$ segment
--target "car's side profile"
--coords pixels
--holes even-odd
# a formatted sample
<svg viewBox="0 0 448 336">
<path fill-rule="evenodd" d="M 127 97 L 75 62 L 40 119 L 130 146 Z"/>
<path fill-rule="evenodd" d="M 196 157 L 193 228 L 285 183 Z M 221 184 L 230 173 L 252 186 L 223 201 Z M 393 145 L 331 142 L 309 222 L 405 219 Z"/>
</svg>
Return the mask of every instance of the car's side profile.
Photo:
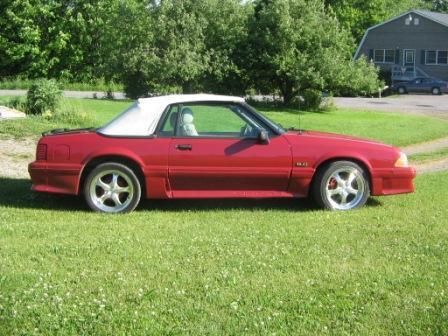
<svg viewBox="0 0 448 336">
<path fill-rule="evenodd" d="M 87 203 L 93 210 L 112 213 L 133 211 L 142 197 L 163 199 L 178 198 L 236 198 L 313 197 L 322 208 L 337 210 L 348 210 L 362 206 L 370 195 L 386 195 L 412 192 L 415 170 L 408 165 L 406 156 L 394 147 L 367 140 L 333 134 L 308 131 L 286 131 L 246 104 L 242 98 L 210 95 L 179 95 L 142 99 L 107 125 L 99 129 L 63 130 L 49 132 L 41 138 L 37 146 L 36 160 L 29 165 L 34 191 L 78 195 L 84 195 Z"/>
<path fill-rule="evenodd" d="M 393 84 L 391 88 L 400 94 L 413 93 L 431 93 L 434 95 L 439 95 L 443 93 L 448 93 L 448 82 L 433 78 L 419 77 L 412 80 L 404 82 L 398 82 Z"/>
</svg>

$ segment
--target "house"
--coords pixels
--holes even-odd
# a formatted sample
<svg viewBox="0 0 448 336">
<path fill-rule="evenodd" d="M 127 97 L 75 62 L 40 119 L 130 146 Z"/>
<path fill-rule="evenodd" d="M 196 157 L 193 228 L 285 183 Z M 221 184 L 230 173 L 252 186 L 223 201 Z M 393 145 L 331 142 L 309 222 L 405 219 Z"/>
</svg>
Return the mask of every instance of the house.
<svg viewBox="0 0 448 336">
<path fill-rule="evenodd" d="M 424 10 L 411 10 L 387 21 L 369 28 L 366 32 L 355 54 L 355 59 L 359 58 L 364 55 L 375 64 L 394 81 L 410 80 L 417 77 L 434 77 L 439 79 L 448 80 L 448 14 L 437 13 Z"/>
</svg>

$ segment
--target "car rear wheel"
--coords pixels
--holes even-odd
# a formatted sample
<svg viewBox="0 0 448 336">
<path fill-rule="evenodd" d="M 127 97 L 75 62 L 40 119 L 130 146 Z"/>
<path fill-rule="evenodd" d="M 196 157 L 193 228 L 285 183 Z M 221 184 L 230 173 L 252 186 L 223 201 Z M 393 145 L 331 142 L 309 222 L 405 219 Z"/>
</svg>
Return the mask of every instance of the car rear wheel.
<svg viewBox="0 0 448 336">
<path fill-rule="evenodd" d="M 141 188 L 139 180 L 133 170 L 123 164 L 115 163 L 104 163 L 99 165 L 90 172 L 84 184 L 84 195 L 87 203 L 91 209 L 98 212 L 113 213 L 123 213 L 133 211 L 139 202 L 141 195 Z"/>
<path fill-rule="evenodd" d="M 398 93 L 401 94 L 405 94 L 406 93 L 406 89 L 403 87 L 399 87 L 398 89 Z"/>
<path fill-rule="evenodd" d="M 331 163 L 319 170 L 314 181 L 312 192 L 315 199 L 320 207 L 331 210 L 351 210 L 363 206 L 366 202 L 370 194 L 370 190 L 367 173 L 357 164 L 350 161 L 336 161 Z"/>
<path fill-rule="evenodd" d="M 435 95 L 440 95 L 441 93 L 441 92 L 440 88 L 436 87 L 435 87 L 433 88 L 432 89 L 432 94 Z"/>
</svg>

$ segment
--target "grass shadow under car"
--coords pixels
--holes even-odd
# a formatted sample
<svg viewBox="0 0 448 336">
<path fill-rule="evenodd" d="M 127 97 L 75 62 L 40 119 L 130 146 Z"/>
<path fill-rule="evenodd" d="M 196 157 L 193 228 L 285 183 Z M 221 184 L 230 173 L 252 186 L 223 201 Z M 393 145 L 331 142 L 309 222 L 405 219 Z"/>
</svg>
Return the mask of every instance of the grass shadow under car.
<svg viewBox="0 0 448 336">
<path fill-rule="evenodd" d="M 171 212 L 182 211 L 198 211 L 237 210 L 252 210 L 261 211 L 278 210 L 302 212 L 314 211 L 319 210 L 311 199 L 280 198 L 273 198 L 271 199 L 172 199 L 168 200 L 152 199 L 143 199 L 135 211 L 167 211 Z M 0 206 L 30 209 L 61 211 L 75 211 L 90 212 L 82 197 L 39 193 L 31 191 L 31 181 L 28 179 L 17 179 L 5 177 L 0 177 L 0 184 L 2 187 L 2 192 L 0 195 Z M 372 207 L 382 205 L 377 199 L 370 198 L 365 206 Z"/>
</svg>

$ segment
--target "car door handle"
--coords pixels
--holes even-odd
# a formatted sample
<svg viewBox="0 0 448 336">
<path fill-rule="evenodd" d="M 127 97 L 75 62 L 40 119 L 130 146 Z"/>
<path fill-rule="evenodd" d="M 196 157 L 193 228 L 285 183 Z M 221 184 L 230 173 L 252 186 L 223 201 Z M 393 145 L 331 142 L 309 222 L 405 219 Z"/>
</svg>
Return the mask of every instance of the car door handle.
<svg viewBox="0 0 448 336">
<path fill-rule="evenodd" d="M 190 144 L 178 144 L 177 146 L 176 144 L 176 149 L 179 150 L 184 150 L 182 151 L 188 150 L 192 150 L 192 145 Z"/>
</svg>

